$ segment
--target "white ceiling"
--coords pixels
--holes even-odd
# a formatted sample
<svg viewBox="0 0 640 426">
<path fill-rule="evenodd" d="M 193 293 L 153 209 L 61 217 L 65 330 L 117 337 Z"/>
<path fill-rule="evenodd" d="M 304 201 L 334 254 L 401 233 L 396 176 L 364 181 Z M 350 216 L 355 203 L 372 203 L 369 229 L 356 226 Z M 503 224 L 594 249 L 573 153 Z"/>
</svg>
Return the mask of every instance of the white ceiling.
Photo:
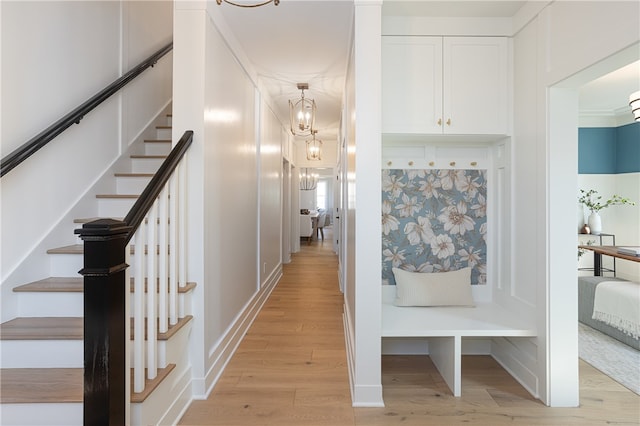
<svg viewBox="0 0 640 426">
<path fill-rule="evenodd" d="M 218 7 L 257 72 L 260 85 L 268 92 L 274 103 L 276 113 L 284 123 L 289 123 L 288 100 L 301 97 L 296 83 L 308 83 L 309 87 L 304 96 L 315 100 L 317 107 L 317 139 L 336 140 L 338 132 L 342 99 L 352 31 L 353 0 L 281 0 L 278 6 L 271 4 L 254 8 L 240 8 L 224 3 Z M 512 17 L 526 2 L 522 1 L 476 1 L 384 0 L 382 12 L 384 16 L 501 17 Z M 593 111 L 613 111 L 626 107 L 630 93 L 640 89 L 640 72 L 638 63 L 616 75 L 606 76 L 583 87 L 580 93 L 581 108 Z M 249 4 L 257 0 L 235 0 Z"/>
<path fill-rule="evenodd" d="M 580 112 L 584 114 L 611 116 L 621 114 L 627 114 L 631 116 L 629 105 L 629 96 L 640 89 L 640 60 L 601 77 L 588 83 L 580 88 L 579 96 Z"/>
</svg>

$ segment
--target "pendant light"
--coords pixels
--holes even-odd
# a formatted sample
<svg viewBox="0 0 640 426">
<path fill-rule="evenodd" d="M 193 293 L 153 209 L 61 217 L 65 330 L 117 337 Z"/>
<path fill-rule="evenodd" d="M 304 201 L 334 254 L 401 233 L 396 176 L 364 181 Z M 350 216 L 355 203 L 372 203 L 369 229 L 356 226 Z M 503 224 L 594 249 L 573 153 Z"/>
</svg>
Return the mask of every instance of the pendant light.
<svg viewBox="0 0 640 426">
<path fill-rule="evenodd" d="M 632 112 L 634 116 L 635 121 L 640 121 L 640 91 L 637 91 L 630 95 L 629 100 L 629 104 L 631 107 Z"/>
<path fill-rule="evenodd" d="M 314 100 L 305 98 L 304 94 L 304 90 L 308 90 L 309 86 L 308 83 L 298 83 L 297 87 L 301 92 L 301 98 L 295 101 L 289 100 L 290 118 L 290 127 L 293 135 L 305 136 L 310 135 L 313 133 L 315 123 L 316 105 Z"/>
<path fill-rule="evenodd" d="M 317 129 L 312 132 L 313 139 L 306 141 L 306 150 L 307 160 L 316 161 L 320 161 L 322 153 L 322 141 L 316 139 Z"/>
<path fill-rule="evenodd" d="M 300 190 L 315 190 L 317 187 L 318 174 L 312 173 L 309 172 L 309 169 L 305 168 L 300 175 Z"/>
<path fill-rule="evenodd" d="M 275 6 L 279 5 L 280 0 L 268 0 L 260 2 L 243 4 L 237 3 L 230 0 L 216 0 L 216 2 L 219 6 L 223 2 L 234 6 L 246 8 L 250 8 L 262 6 L 273 2 Z"/>
</svg>

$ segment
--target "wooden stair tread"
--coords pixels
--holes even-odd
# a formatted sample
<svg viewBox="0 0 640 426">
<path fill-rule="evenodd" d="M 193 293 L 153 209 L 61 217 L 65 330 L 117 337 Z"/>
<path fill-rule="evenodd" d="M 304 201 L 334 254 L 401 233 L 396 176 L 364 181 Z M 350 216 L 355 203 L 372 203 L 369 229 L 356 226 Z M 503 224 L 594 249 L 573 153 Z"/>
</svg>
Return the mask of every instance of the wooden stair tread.
<svg viewBox="0 0 640 426">
<path fill-rule="evenodd" d="M 172 129 L 172 126 L 170 125 L 158 125 L 157 124 L 156 129 Z"/>
<path fill-rule="evenodd" d="M 103 199 L 130 199 L 139 198 L 140 194 L 98 194 L 97 193 L 96 198 Z"/>
<path fill-rule="evenodd" d="M 47 254 L 84 254 L 84 244 L 74 244 L 76 245 L 71 245 L 47 250 Z M 135 245 L 129 245 L 130 249 L 130 254 L 135 254 Z M 148 247 L 149 246 L 145 245 L 144 254 L 148 254 Z M 159 253 L 159 247 L 157 244 L 156 249 L 156 254 Z"/>
<path fill-rule="evenodd" d="M 94 217 L 90 218 L 78 218 L 74 219 L 74 223 L 78 223 L 82 224 L 87 223 L 98 220 L 105 219 L 104 217 Z M 124 218 L 120 217 L 112 217 L 114 218 L 109 218 L 115 220 L 123 221 Z"/>
<path fill-rule="evenodd" d="M 16 369 L 0 369 L 0 375 L 2 379 L 0 383 L 0 403 L 4 404 L 19 403 L 83 403 L 84 368 L 18 368 Z M 170 373 L 175 368 L 175 364 L 170 364 L 166 367 L 158 369 L 156 379 L 145 379 L 145 388 L 143 392 L 137 393 L 131 392 L 131 403 L 139 403 L 144 401 Z"/>
<path fill-rule="evenodd" d="M 144 142 L 147 143 L 170 143 L 173 141 L 170 139 L 145 139 Z"/>
<path fill-rule="evenodd" d="M 0 374 L 2 378 L 0 385 L 0 403 L 4 404 L 15 403 L 83 403 L 83 368 L 17 368 L 15 369 L 1 369 Z"/>
<path fill-rule="evenodd" d="M 0 340 L 83 340 L 83 317 L 19 317 L 0 324 Z"/>
<path fill-rule="evenodd" d="M 51 249 L 47 250 L 47 254 L 83 254 L 84 252 L 84 246 L 81 244 L 75 244 L 73 245 L 65 246 Z"/>
<path fill-rule="evenodd" d="M 19 317 L 0 324 L 0 340 L 83 340 L 84 336 L 84 319 L 81 317 Z M 157 332 L 157 340 L 169 340 L 174 334 L 191 321 L 192 317 L 190 314 L 183 318 L 179 318 L 177 324 L 170 326 L 167 332 L 162 333 Z M 133 338 L 133 319 L 131 319 L 131 338 Z"/>
<path fill-rule="evenodd" d="M 152 177 L 155 175 L 152 173 L 114 173 L 114 176 L 117 177 L 131 177 L 129 178 L 138 177 L 142 177 L 146 178 L 148 177 Z"/>
<path fill-rule="evenodd" d="M 45 279 L 40 280 L 19 286 L 13 289 L 14 292 L 83 292 L 83 277 L 50 277 Z"/>
<path fill-rule="evenodd" d="M 130 158 L 141 159 L 164 159 L 168 156 L 166 155 L 151 155 L 138 154 L 134 155 L 131 155 Z"/>
<path fill-rule="evenodd" d="M 177 324 L 169 326 L 168 331 L 163 333 L 157 332 L 157 340 L 160 341 L 164 341 L 168 340 L 193 319 L 194 316 L 188 315 L 183 318 L 179 318 Z M 131 321 L 131 339 L 135 338 L 134 337 L 134 323 L 132 318 Z M 146 323 L 147 319 L 145 317 L 145 326 L 144 324 L 145 332 L 145 341 L 146 339 Z M 156 332 L 158 328 L 156 327 Z"/>
<path fill-rule="evenodd" d="M 19 286 L 13 289 L 14 292 L 84 292 L 84 282 L 83 277 L 50 277 L 45 279 L 40 280 Z M 196 283 L 192 282 L 188 282 L 183 286 L 178 286 L 178 293 L 187 293 L 196 287 Z M 134 278 L 130 279 L 131 292 L 134 292 Z M 147 290 L 146 279 L 145 281 L 145 293 Z"/>
</svg>

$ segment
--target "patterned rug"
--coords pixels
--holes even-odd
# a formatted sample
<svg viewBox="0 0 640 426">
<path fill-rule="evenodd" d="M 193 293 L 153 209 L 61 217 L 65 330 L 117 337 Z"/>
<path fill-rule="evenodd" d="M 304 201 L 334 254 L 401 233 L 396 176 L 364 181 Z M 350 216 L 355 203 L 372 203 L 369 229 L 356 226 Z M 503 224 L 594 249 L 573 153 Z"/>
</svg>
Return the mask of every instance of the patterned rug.
<svg viewBox="0 0 640 426">
<path fill-rule="evenodd" d="M 640 356 L 640 352 L 631 347 L 592 328 L 579 322 L 579 357 L 632 391 L 640 396 Z"/>
</svg>

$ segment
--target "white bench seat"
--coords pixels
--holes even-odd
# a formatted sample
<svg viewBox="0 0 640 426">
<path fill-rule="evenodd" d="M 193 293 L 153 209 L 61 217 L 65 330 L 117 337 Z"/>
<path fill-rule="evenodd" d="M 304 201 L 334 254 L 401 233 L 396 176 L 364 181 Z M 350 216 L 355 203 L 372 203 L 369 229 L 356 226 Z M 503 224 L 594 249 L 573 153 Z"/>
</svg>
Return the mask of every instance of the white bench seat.
<svg viewBox="0 0 640 426">
<path fill-rule="evenodd" d="M 462 337 L 536 337 L 536 329 L 500 305 L 493 303 L 479 303 L 474 307 L 399 307 L 392 304 L 395 297 L 395 286 L 384 285 L 382 297 L 382 337 L 429 337 L 429 356 L 455 396 L 461 396 L 461 375 Z"/>
</svg>

